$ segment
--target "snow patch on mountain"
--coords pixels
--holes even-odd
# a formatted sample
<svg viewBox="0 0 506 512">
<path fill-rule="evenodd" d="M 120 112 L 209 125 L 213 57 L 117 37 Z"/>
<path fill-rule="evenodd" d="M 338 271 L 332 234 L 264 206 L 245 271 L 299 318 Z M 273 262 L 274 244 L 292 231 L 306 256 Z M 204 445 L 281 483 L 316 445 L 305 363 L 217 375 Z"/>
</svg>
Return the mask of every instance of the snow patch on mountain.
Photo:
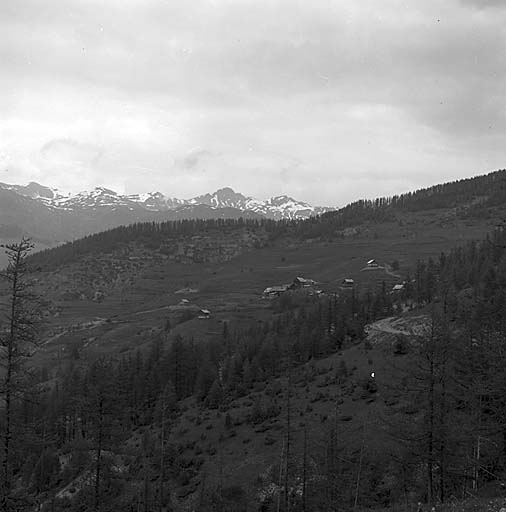
<svg viewBox="0 0 506 512">
<path fill-rule="evenodd" d="M 26 186 L 12 185 L 0 183 L 0 188 L 11 190 L 19 194 L 42 202 L 50 208 L 70 211 L 103 210 L 109 209 L 114 211 L 120 208 L 126 208 L 131 211 L 135 210 L 153 212 L 162 212 L 201 205 L 210 207 L 214 209 L 224 209 L 231 208 L 246 212 L 253 212 L 264 217 L 278 220 L 285 219 L 303 219 L 329 211 L 335 208 L 314 207 L 304 202 L 298 201 L 286 195 L 277 196 L 264 201 L 243 195 L 229 187 L 222 188 L 214 192 L 188 199 L 182 199 L 167 197 L 160 192 L 153 192 L 138 194 L 122 195 L 110 189 L 103 187 L 97 187 L 90 191 L 85 191 L 72 195 L 65 195 L 54 189 L 32 182 Z"/>
</svg>

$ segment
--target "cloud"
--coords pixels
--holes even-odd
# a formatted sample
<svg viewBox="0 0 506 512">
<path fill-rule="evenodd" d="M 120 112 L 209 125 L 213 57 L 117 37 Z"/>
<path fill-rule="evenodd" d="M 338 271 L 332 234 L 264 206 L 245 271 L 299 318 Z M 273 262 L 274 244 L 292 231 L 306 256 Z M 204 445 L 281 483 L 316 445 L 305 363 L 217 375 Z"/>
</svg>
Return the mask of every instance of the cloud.
<svg viewBox="0 0 506 512">
<path fill-rule="evenodd" d="M 66 9 L 45 0 L 3 0 L 0 5 L 2 81 L 0 85 L 0 150 L 9 155 L 10 169 L 19 169 L 18 178 L 31 177 L 58 187 L 105 185 L 137 191 L 159 189 L 170 194 L 188 197 L 228 184 L 249 194 L 265 197 L 284 192 L 308 201 L 334 204 L 355 198 L 429 184 L 431 180 L 458 178 L 504 166 L 506 127 L 506 68 L 502 65 L 506 58 L 506 10 L 488 8 L 503 3 L 472 0 L 388 0 L 294 2 L 290 0 L 196 0 L 191 2 L 156 0 L 66 1 Z"/>
<path fill-rule="evenodd" d="M 55 139 L 44 144 L 40 151 L 41 158 L 45 165 L 49 166 L 54 165 L 74 165 L 95 166 L 100 159 L 103 153 L 103 149 L 92 144 L 88 144 L 69 139 Z"/>
<path fill-rule="evenodd" d="M 460 0 L 462 4 L 470 6 L 478 9 L 497 8 L 505 8 L 506 6 L 503 0 Z"/>
<path fill-rule="evenodd" d="M 42 183 L 59 188 L 64 192 L 74 192 L 95 187 L 101 184 L 113 187 L 121 187 L 122 183 L 117 177 L 105 174 L 102 165 L 105 152 L 102 147 L 89 143 L 67 138 L 58 138 L 45 142 L 39 150 L 32 153 L 28 164 L 37 169 L 37 177 Z M 25 162 L 25 174 L 28 169 Z"/>
<path fill-rule="evenodd" d="M 182 157 L 175 159 L 174 164 L 174 168 L 182 169 L 188 171 L 195 170 L 199 166 L 203 164 L 207 158 L 213 156 L 213 153 L 210 151 L 202 149 L 194 149 L 187 154 Z"/>
</svg>

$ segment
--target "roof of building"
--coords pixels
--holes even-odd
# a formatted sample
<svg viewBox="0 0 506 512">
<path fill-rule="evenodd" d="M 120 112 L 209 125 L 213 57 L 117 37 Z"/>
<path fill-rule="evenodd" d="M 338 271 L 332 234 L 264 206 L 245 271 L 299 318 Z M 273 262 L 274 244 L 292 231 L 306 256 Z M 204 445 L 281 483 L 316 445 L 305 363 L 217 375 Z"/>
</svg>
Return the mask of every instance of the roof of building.
<svg viewBox="0 0 506 512">
<path fill-rule="evenodd" d="M 297 281 L 301 283 L 307 283 L 312 284 L 317 282 L 312 279 L 309 279 L 298 276 L 298 277 L 295 278 L 294 281 Z"/>
<path fill-rule="evenodd" d="M 274 286 L 267 289 L 271 292 L 275 292 L 286 291 L 288 290 L 290 285 L 277 285 L 279 286 Z"/>
</svg>

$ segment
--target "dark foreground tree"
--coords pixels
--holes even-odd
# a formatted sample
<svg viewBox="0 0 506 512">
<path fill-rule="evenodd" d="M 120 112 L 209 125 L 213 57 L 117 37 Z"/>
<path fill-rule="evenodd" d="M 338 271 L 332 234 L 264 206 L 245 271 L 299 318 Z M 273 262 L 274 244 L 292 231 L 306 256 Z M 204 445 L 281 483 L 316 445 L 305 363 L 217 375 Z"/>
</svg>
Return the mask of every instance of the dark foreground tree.
<svg viewBox="0 0 506 512">
<path fill-rule="evenodd" d="M 26 261 L 27 257 L 34 245 L 27 239 L 23 238 L 20 242 L 3 246 L 8 258 L 8 267 L 0 273 L 1 282 L 0 325 L 0 390 L 2 402 L 0 412 L 1 427 L 0 438 L 2 453 L 0 492 L 0 511 L 20 510 L 18 500 L 22 497 L 16 494 L 13 483 L 19 468 L 19 458 L 15 457 L 16 443 L 19 439 L 16 430 L 19 409 L 30 383 L 26 369 L 27 360 L 34 354 L 36 342 L 36 324 L 39 317 L 38 302 L 33 292 Z"/>
</svg>

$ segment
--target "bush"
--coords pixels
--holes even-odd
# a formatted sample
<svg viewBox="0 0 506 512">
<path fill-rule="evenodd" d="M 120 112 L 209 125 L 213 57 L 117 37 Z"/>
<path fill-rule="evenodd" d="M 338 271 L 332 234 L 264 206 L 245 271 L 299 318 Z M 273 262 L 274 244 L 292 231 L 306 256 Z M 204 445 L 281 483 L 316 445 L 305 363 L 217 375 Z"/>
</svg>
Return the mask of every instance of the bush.
<svg viewBox="0 0 506 512">
<path fill-rule="evenodd" d="M 227 411 L 227 413 L 225 417 L 225 428 L 228 430 L 232 428 L 232 420 L 230 415 Z"/>
<path fill-rule="evenodd" d="M 396 355 L 404 355 L 408 353 L 409 349 L 409 343 L 406 337 L 399 334 L 393 344 L 393 353 Z"/>
<path fill-rule="evenodd" d="M 198 315 L 197 311 L 187 309 L 183 311 L 180 315 L 178 320 L 178 324 L 181 324 L 191 320 L 197 317 Z"/>
</svg>

